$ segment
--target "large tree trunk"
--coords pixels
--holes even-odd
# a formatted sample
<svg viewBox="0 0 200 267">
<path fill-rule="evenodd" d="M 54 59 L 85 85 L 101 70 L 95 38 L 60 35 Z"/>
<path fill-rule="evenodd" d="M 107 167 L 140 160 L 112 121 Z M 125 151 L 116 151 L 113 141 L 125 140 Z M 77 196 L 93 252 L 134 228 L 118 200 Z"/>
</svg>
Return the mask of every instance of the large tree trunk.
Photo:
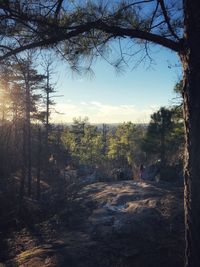
<svg viewBox="0 0 200 267">
<path fill-rule="evenodd" d="M 181 58 L 183 66 L 184 76 L 184 86 L 183 90 L 184 104 L 184 113 L 186 137 L 184 174 L 185 176 L 185 213 L 186 235 L 186 267 L 200 267 L 200 0 L 184 0 L 185 20 L 185 49 L 181 54 Z"/>
</svg>

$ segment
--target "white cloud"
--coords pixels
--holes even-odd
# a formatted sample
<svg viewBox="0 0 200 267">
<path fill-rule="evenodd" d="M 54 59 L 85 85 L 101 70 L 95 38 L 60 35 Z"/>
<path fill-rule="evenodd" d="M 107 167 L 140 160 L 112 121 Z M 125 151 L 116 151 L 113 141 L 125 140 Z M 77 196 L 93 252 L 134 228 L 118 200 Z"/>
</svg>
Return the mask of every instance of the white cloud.
<svg viewBox="0 0 200 267">
<path fill-rule="evenodd" d="M 88 105 L 86 102 L 82 101 L 80 104 L 85 106 Z"/>
<path fill-rule="evenodd" d="M 63 122 L 71 122 L 74 117 L 81 117 L 83 118 L 87 116 L 90 122 L 95 123 L 115 123 L 127 121 L 138 122 L 143 123 L 149 121 L 150 115 L 159 108 L 153 105 L 152 105 L 140 110 L 133 105 L 114 105 L 101 103 L 96 101 L 86 102 L 83 101 L 77 104 L 67 101 L 66 104 L 56 104 L 56 110 L 62 114 L 52 114 L 52 121 Z"/>
</svg>

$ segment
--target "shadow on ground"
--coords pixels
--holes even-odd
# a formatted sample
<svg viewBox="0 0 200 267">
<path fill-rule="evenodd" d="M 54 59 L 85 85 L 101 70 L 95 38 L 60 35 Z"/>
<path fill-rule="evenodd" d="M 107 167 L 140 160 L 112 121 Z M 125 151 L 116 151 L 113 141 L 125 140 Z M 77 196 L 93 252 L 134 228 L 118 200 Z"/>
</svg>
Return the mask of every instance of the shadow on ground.
<svg viewBox="0 0 200 267">
<path fill-rule="evenodd" d="M 81 186 L 73 198 L 66 197 L 66 199 L 62 205 L 52 217 L 40 223 L 35 224 L 31 230 L 27 228 L 15 232 L 6 237 L 7 254 L 4 262 L 5 266 L 42 267 L 48 266 L 53 267 L 153 267 L 179 267 L 183 266 L 184 248 L 183 196 L 183 190 L 181 186 L 176 186 L 165 183 L 142 182 L 138 183 L 131 181 L 123 181 L 119 182 L 101 182 Z"/>
</svg>

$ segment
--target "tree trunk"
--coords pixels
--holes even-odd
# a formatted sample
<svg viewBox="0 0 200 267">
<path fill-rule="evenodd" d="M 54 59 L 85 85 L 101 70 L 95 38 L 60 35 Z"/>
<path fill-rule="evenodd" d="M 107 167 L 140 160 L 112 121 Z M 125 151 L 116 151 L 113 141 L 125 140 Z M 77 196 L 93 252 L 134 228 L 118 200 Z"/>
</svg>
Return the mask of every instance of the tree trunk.
<svg viewBox="0 0 200 267">
<path fill-rule="evenodd" d="M 37 162 L 37 200 L 41 199 L 40 198 L 40 195 L 41 191 L 40 184 L 41 168 L 41 129 L 39 125 L 38 127 L 38 147 Z"/>
<path fill-rule="evenodd" d="M 20 184 L 19 201 L 19 211 L 21 214 L 23 201 L 24 195 L 24 191 L 25 191 L 24 189 L 26 173 L 26 130 L 25 123 L 23 123 L 23 127 L 22 132 L 23 130 L 22 147 L 22 157 L 21 162 L 22 160 L 21 165 L 21 179 Z"/>
<path fill-rule="evenodd" d="M 199 84 L 193 84 L 193 79 L 190 74 L 191 83 L 188 82 L 187 78 L 185 78 L 184 101 L 184 108 L 185 128 L 186 134 L 185 157 L 184 171 L 185 183 L 185 212 L 186 234 L 186 267 L 199 267 L 200 265 L 200 202 L 200 143 L 199 139 L 200 129 L 200 91 L 196 91 L 200 84 L 200 77 L 198 78 Z"/>
<path fill-rule="evenodd" d="M 32 172 L 31 174 L 32 166 L 31 148 L 31 129 L 30 112 L 31 107 L 30 90 L 29 85 L 26 85 L 26 118 L 27 136 L 27 166 L 28 184 L 28 194 L 29 198 L 31 196 L 32 186 Z M 29 81 L 28 82 L 29 84 Z"/>
<path fill-rule="evenodd" d="M 46 127 L 45 136 L 45 171 L 47 176 L 49 176 L 49 132 L 50 126 L 49 122 L 50 112 L 50 94 L 51 90 L 50 85 L 50 71 L 49 69 L 50 65 L 47 65 L 46 68 L 46 86 L 45 90 L 46 94 L 46 116 L 45 129 Z"/>
<path fill-rule="evenodd" d="M 28 171 L 28 195 L 30 198 L 32 191 L 32 175 L 31 171 L 32 169 L 32 165 L 31 148 L 31 128 L 30 119 L 29 117 L 27 128 L 27 144 L 28 156 L 27 160 L 28 162 L 27 166 L 28 170 L 27 173 Z"/>
<path fill-rule="evenodd" d="M 46 98 L 46 123 L 45 128 L 46 126 L 45 139 L 45 153 L 46 151 L 45 160 L 45 166 L 46 172 L 48 175 L 49 169 L 49 119 L 50 111 L 49 106 L 50 102 L 49 91 L 49 73 L 47 77 L 47 81 Z"/>
<path fill-rule="evenodd" d="M 186 249 L 186 260 L 185 267 L 200 267 L 200 143 L 199 139 L 200 133 L 200 50 L 200 0 L 184 0 L 185 20 L 185 48 L 180 55 L 183 67 L 184 75 L 184 84 L 183 88 L 184 106 L 185 132 L 186 139 L 185 152 L 185 163 L 184 167 L 185 185 L 184 199 L 185 203 Z"/>
</svg>

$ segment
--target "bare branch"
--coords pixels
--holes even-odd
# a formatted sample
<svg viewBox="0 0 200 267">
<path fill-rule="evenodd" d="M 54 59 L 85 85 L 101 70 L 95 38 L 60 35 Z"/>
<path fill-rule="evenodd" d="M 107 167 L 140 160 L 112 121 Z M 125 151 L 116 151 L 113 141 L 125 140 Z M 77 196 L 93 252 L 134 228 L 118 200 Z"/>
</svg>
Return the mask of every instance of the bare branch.
<svg viewBox="0 0 200 267">
<path fill-rule="evenodd" d="M 150 24 L 150 29 L 152 29 L 152 24 L 153 26 L 154 19 L 158 10 L 159 4 L 157 1 L 156 7 L 153 13 Z"/>
<path fill-rule="evenodd" d="M 117 9 L 117 13 L 124 11 L 124 10 L 136 5 L 147 3 L 153 2 L 155 0 L 142 0 L 144 1 L 140 1 L 132 3 L 129 4 L 124 6 L 118 10 Z"/>
<path fill-rule="evenodd" d="M 62 7 L 63 0 L 58 0 L 56 9 L 55 14 L 55 15 L 56 20 Z"/>
<path fill-rule="evenodd" d="M 166 25 L 167 23 L 168 28 L 172 35 L 175 39 L 180 40 L 180 39 L 175 32 L 172 27 L 171 22 L 170 24 L 170 19 L 167 13 L 167 11 L 165 5 L 164 0 L 158 0 L 159 3 L 163 13 L 163 15 L 165 19 Z"/>
</svg>

